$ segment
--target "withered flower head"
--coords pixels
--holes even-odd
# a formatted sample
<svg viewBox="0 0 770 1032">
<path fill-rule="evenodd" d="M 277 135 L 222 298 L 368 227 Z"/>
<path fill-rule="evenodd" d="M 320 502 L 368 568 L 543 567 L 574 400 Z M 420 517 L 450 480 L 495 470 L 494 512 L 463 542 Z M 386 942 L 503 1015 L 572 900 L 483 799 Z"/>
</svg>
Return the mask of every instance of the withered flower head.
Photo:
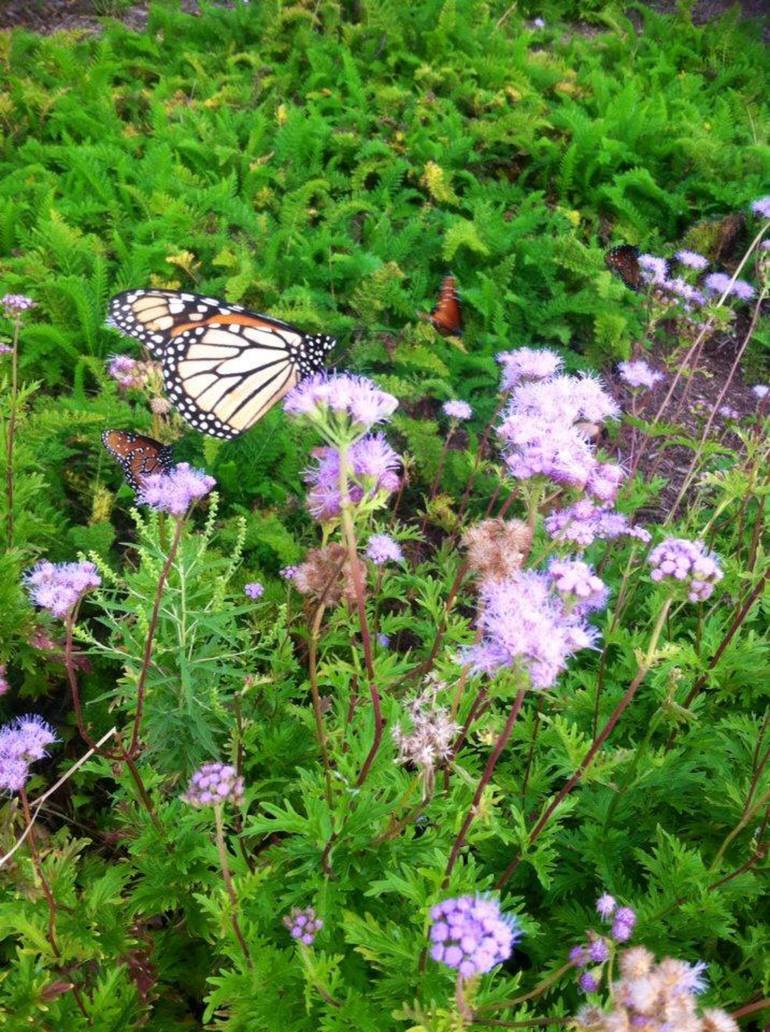
<svg viewBox="0 0 770 1032">
<path fill-rule="evenodd" d="M 462 541 L 467 550 L 469 567 L 481 578 L 497 580 L 512 576 L 519 570 L 531 546 L 532 538 L 532 530 L 523 521 L 516 519 L 506 521 L 499 518 L 495 518 L 482 521 L 469 529 L 464 535 Z"/>
<path fill-rule="evenodd" d="M 346 549 L 340 543 L 332 543 L 322 548 L 312 549 L 307 553 L 305 562 L 297 567 L 293 580 L 294 587 L 302 593 L 326 605 L 333 605 L 343 599 L 352 603 L 356 599 L 352 573 L 352 566 Z M 365 584 L 366 574 L 366 566 L 360 559 L 356 559 L 361 582 Z"/>
</svg>

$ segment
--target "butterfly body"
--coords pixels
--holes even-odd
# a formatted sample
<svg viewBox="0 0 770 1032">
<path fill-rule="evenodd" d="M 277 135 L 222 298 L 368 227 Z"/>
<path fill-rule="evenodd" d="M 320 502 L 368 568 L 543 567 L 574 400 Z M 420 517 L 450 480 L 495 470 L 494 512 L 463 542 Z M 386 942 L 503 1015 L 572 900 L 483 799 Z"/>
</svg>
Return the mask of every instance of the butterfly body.
<svg viewBox="0 0 770 1032">
<path fill-rule="evenodd" d="M 255 423 L 300 380 L 323 369 L 326 357 L 336 344 L 332 336 L 308 334 L 280 320 L 196 294 L 161 290 L 136 290 L 117 295 L 110 304 L 110 323 L 121 331 L 141 341 L 162 364 L 165 386 L 170 398 L 190 424 L 208 435 L 228 439 L 238 436 Z"/>
<path fill-rule="evenodd" d="M 173 467 L 173 454 L 171 446 L 164 445 L 150 437 L 130 431 L 116 430 L 105 430 L 102 435 L 102 442 L 104 446 L 122 467 L 126 480 L 134 490 L 139 490 L 145 478 L 150 475 L 167 472 Z"/>
<path fill-rule="evenodd" d="M 463 326 L 462 316 L 457 289 L 457 283 L 454 276 L 448 275 L 443 279 L 438 302 L 431 313 L 429 318 L 435 329 L 444 336 L 456 336 L 461 334 Z"/>
</svg>

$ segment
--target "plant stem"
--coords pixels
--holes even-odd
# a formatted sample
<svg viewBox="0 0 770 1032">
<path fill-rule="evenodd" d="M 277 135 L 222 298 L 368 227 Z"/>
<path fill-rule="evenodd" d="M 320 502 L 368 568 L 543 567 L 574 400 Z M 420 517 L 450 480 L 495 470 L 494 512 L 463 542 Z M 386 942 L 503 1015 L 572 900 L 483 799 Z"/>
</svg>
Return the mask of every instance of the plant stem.
<svg viewBox="0 0 770 1032">
<path fill-rule="evenodd" d="M 151 661 L 161 602 L 167 579 L 177 554 L 184 523 L 184 518 L 177 518 L 174 536 L 157 584 L 145 645 L 142 663 L 138 678 L 136 691 L 137 695 L 135 716 L 128 753 L 132 758 L 136 757 L 140 751 L 139 738 L 141 727 L 146 689 L 146 681 Z"/>
<path fill-rule="evenodd" d="M 381 744 L 384 726 L 379 693 L 375 681 L 373 651 L 366 613 L 364 584 L 359 563 L 355 529 L 351 511 L 352 507 L 348 486 L 349 466 L 347 444 L 339 447 L 341 525 L 351 570 L 351 577 L 355 594 L 369 690 L 375 724 L 373 742 L 356 781 L 356 787 L 361 787 L 365 782 Z"/>
<path fill-rule="evenodd" d="M 312 954 L 310 949 L 305 943 L 299 943 L 299 952 L 303 965 L 311 983 L 325 1002 L 330 1005 L 339 1008 L 342 1006 L 341 1002 L 334 997 L 324 985 L 319 977 L 312 959 Z"/>
<path fill-rule="evenodd" d="M 253 965 L 248 947 L 241 931 L 237 916 L 238 906 L 238 899 L 233 882 L 229 866 L 224 832 L 223 811 L 222 804 L 216 804 L 214 808 L 216 832 L 216 841 L 220 862 L 220 866 L 231 907 L 230 917 L 233 930 L 242 952 L 247 965 L 251 969 Z"/>
<path fill-rule="evenodd" d="M 575 772 L 553 799 L 528 836 L 527 845 L 531 847 L 545 828 L 553 814 L 567 795 L 574 789 L 612 732 L 623 713 L 630 704 L 648 672 L 673 599 L 669 597 L 663 605 L 657 619 L 646 654 L 641 663 L 634 678 L 601 731 L 597 736 Z M 509 864 L 495 883 L 495 888 L 500 889 L 513 876 L 521 861 L 523 855 L 519 854 Z"/>
<path fill-rule="evenodd" d="M 533 989 L 526 993 L 509 1000 L 480 1005 L 479 1012 L 490 1010 L 499 1010 L 517 1006 L 539 996 L 561 979 L 568 972 L 574 970 L 574 964 L 570 961 L 537 984 Z"/>
<path fill-rule="evenodd" d="M 320 629 L 326 606 L 322 603 L 318 606 L 311 626 L 308 655 L 308 665 L 312 702 L 316 727 L 316 735 L 323 762 L 325 781 L 325 793 L 328 806 L 333 807 L 333 801 L 329 752 L 325 730 L 317 676 L 317 654 Z"/>
<path fill-rule="evenodd" d="M 511 735 L 514 724 L 522 707 L 526 693 L 524 689 L 520 689 L 515 698 L 503 729 L 488 760 L 483 773 L 479 781 L 472 801 L 459 832 L 452 847 L 441 887 L 447 887 L 452 872 L 471 825 L 477 814 L 479 805 L 484 790 L 490 781 L 499 758 Z"/>
</svg>

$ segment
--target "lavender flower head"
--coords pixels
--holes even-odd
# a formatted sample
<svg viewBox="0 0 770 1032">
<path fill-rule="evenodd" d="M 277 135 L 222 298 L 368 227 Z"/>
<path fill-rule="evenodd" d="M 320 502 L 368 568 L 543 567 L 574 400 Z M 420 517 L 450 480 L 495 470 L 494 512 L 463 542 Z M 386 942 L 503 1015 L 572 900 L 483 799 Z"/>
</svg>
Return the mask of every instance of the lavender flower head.
<svg viewBox="0 0 770 1032">
<path fill-rule="evenodd" d="M 669 578 L 681 583 L 686 589 L 688 598 L 691 602 L 704 601 L 710 597 L 716 584 L 723 578 L 723 572 L 715 555 L 708 550 L 704 542 L 678 538 L 667 538 L 651 551 L 648 560 L 652 568 L 651 579 L 657 583 Z"/>
<path fill-rule="evenodd" d="M 751 209 L 754 214 L 766 219 L 770 219 L 770 194 L 754 201 L 751 205 Z"/>
<path fill-rule="evenodd" d="M 375 507 L 384 503 L 388 496 L 398 489 L 400 482 L 399 471 L 401 463 L 399 457 L 388 443 L 383 434 L 374 434 L 362 438 L 349 447 L 347 457 L 351 474 L 348 485 L 348 494 L 353 505 L 366 503 Z M 340 453 L 336 448 L 323 447 L 314 450 L 316 465 L 305 472 L 304 478 L 310 489 L 307 498 L 307 506 L 312 515 L 322 523 L 340 516 L 341 509 L 340 480 Z"/>
<path fill-rule="evenodd" d="M 599 987 L 599 981 L 591 972 L 584 972 L 580 977 L 578 981 L 581 989 L 588 993 L 595 992 Z"/>
<path fill-rule="evenodd" d="M 127 355 L 113 355 L 108 359 L 107 369 L 108 375 L 117 382 L 118 386 L 124 390 L 134 389 L 139 390 L 145 387 L 154 379 L 159 379 L 161 374 L 160 364 L 156 362 L 134 359 Z M 166 399 L 153 399 L 153 401 L 166 401 Z"/>
<path fill-rule="evenodd" d="M 664 378 L 663 374 L 654 369 L 643 360 L 638 360 L 621 362 L 618 366 L 620 377 L 630 388 L 637 388 L 651 389 Z"/>
<path fill-rule="evenodd" d="M 614 913 L 617 908 L 617 904 L 615 900 L 611 895 L 604 893 L 598 899 L 596 903 L 596 911 L 604 920 L 608 920 Z"/>
<path fill-rule="evenodd" d="M 370 430 L 375 424 L 386 422 L 398 406 L 396 397 L 381 390 L 367 378 L 342 374 L 317 374 L 302 381 L 285 396 L 284 409 L 288 415 L 306 419 L 318 428 L 331 443 L 348 443 Z"/>
<path fill-rule="evenodd" d="M 192 775 L 186 792 L 182 795 L 182 799 L 189 804 L 196 807 L 219 805 L 230 802 L 237 806 L 243 804 L 244 792 L 244 782 L 233 766 L 217 762 L 210 762 L 205 764 Z"/>
<path fill-rule="evenodd" d="M 386 534 L 373 534 L 369 539 L 366 549 L 366 556 L 376 565 L 383 565 L 390 561 L 399 562 L 403 561 L 403 553 L 399 544 L 390 536 Z"/>
<path fill-rule="evenodd" d="M 256 600 L 262 597 L 264 593 L 264 586 L 259 582 L 249 582 L 244 587 L 244 593 L 251 599 Z"/>
<path fill-rule="evenodd" d="M 482 583 L 480 590 L 481 605 L 478 626 L 482 632 L 481 642 L 466 649 L 464 657 L 475 672 L 493 675 L 508 666 L 526 672 L 534 689 L 546 689 L 552 687 L 574 653 L 584 648 L 595 646 L 597 631 L 584 621 L 581 613 L 569 610 L 553 587 L 550 576 L 533 571 L 523 571 L 510 578 Z"/>
<path fill-rule="evenodd" d="M 433 907 L 430 913 L 432 924 L 429 934 L 431 944 L 430 955 L 436 961 L 456 970 L 464 979 L 488 972 L 494 967 L 508 958 L 521 934 L 516 918 L 510 915 L 503 915 L 496 900 L 470 896 L 448 899 Z"/>
<path fill-rule="evenodd" d="M 47 747 L 58 740 L 51 726 L 39 715 L 28 715 L 20 717 L 0 728 L 0 791 L 17 792 L 24 788 L 30 774 L 29 765 L 47 755 Z"/>
<path fill-rule="evenodd" d="M 583 614 L 606 607 L 609 591 L 604 583 L 585 562 L 578 560 L 555 559 L 549 564 L 548 573 L 555 589 L 573 611 Z"/>
<path fill-rule="evenodd" d="M 754 297 L 756 292 L 754 287 L 746 281 L 738 279 L 732 284 L 732 277 L 724 273 L 716 272 L 708 275 L 704 281 L 704 287 L 711 296 L 721 295 L 726 292 L 730 295 L 742 300 L 749 300 Z"/>
<path fill-rule="evenodd" d="M 623 536 L 635 538 L 645 543 L 650 543 L 651 534 L 644 528 L 631 524 L 627 516 L 602 506 L 598 506 L 588 499 L 584 498 L 565 508 L 551 513 L 544 521 L 545 528 L 550 537 L 559 543 L 570 544 L 582 551 L 598 539 L 610 540 Z"/>
<path fill-rule="evenodd" d="M 584 486 L 588 494 L 601 503 L 611 503 L 615 501 L 620 487 L 626 476 L 626 472 L 620 465 L 612 463 L 597 463 L 593 468 Z"/>
<path fill-rule="evenodd" d="M 468 403 L 461 400 L 451 400 L 446 402 L 442 406 L 442 412 L 451 419 L 458 421 L 465 421 L 470 419 L 474 412 Z"/>
<path fill-rule="evenodd" d="M 621 907 L 616 910 L 611 930 L 612 937 L 618 942 L 625 942 L 631 937 L 636 921 L 636 914 L 631 908 L 625 907 Z"/>
<path fill-rule="evenodd" d="M 642 276 L 648 284 L 661 285 L 667 280 L 668 264 L 665 258 L 646 253 L 640 255 L 638 261 L 642 272 Z"/>
<path fill-rule="evenodd" d="M 32 299 L 24 295 L 9 293 L 0 298 L 0 307 L 6 317 L 14 317 L 33 307 L 35 303 Z"/>
<path fill-rule="evenodd" d="M 682 249 L 677 251 L 675 256 L 682 265 L 695 270 L 700 271 L 706 268 L 708 264 L 708 259 L 696 252 L 686 249 Z"/>
<path fill-rule="evenodd" d="M 57 564 L 42 560 L 26 573 L 25 580 L 28 592 L 34 603 L 59 618 L 65 618 L 85 593 L 101 585 L 101 579 L 94 564 L 87 561 Z"/>
<path fill-rule="evenodd" d="M 535 349 L 523 347 L 512 351 L 499 353 L 496 358 L 503 368 L 502 376 L 501 389 L 505 392 L 512 390 L 519 382 L 527 380 L 542 380 L 550 378 L 560 371 L 562 364 L 561 358 L 554 352 L 548 349 Z"/>
<path fill-rule="evenodd" d="M 770 391 L 770 386 L 758 384 L 753 386 L 751 390 L 755 397 L 756 397 L 760 400 L 762 400 L 767 396 Z"/>
<path fill-rule="evenodd" d="M 178 517 L 183 516 L 194 502 L 206 496 L 215 485 L 216 481 L 202 470 L 192 468 L 188 463 L 179 463 L 170 472 L 147 475 L 142 481 L 141 487 L 136 496 L 139 503 L 147 505 L 161 512 L 166 512 Z"/>
<path fill-rule="evenodd" d="M 288 915 L 284 916 L 283 922 L 293 938 L 305 945 L 312 945 L 317 934 L 323 926 L 323 921 L 316 916 L 315 909 L 311 906 L 304 908 L 293 908 Z"/>
</svg>

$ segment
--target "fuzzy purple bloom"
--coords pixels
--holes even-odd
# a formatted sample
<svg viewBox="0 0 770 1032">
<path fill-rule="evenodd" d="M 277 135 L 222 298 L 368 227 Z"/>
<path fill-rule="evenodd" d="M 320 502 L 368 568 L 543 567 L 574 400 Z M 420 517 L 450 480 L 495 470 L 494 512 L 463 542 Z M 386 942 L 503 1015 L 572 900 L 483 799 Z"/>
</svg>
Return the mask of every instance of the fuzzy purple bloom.
<svg viewBox="0 0 770 1032">
<path fill-rule="evenodd" d="M 599 982 L 592 973 L 585 972 L 580 977 L 578 981 L 581 989 L 586 992 L 595 992 L 599 986 Z"/>
<path fill-rule="evenodd" d="M 11 354 L 13 353 L 14 348 L 5 344 L 0 344 L 0 355 Z"/>
<path fill-rule="evenodd" d="M 607 893 L 603 893 L 598 899 L 596 903 L 596 911 L 606 922 L 615 913 L 617 906 L 615 899 Z"/>
<path fill-rule="evenodd" d="M 631 524 L 627 516 L 605 507 L 599 507 L 588 499 L 581 499 L 572 505 L 549 515 L 544 522 L 545 528 L 550 537 L 561 543 L 570 543 L 582 550 L 586 548 L 596 540 L 601 539 L 611 540 L 623 536 L 633 537 L 645 543 L 650 543 L 651 534 L 644 528 Z"/>
<path fill-rule="evenodd" d="M 710 597 L 716 584 L 723 578 L 723 573 L 715 555 L 709 551 L 704 542 L 678 538 L 667 538 L 653 549 L 648 558 L 652 571 L 650 575 L 653 581 L 658 582 L 670 578 L 682 584 L 686 588 L 688 598 L 691 602 L 704 601 Z"/>
<path fill-rule="evenodd" d="M 264 586 L 259 582 L 249 582 L 244 587 L 244 593 L 251 599 L 256 600 L 262 597 L 264 593 Z"/>
<path fill-rule="evenodd" d="M 0 306 L 7 317 L 14 317 L 33 307 L 35 303 L 32 299 L 24 295 L 9 293 L 0 298 Z"/>
<path fill-rule="evenodd" d="M 751 208 L 752 212 L 766 219 L 770 219 L 770 195 L 758 199 L 751 203 Z"/>
<path fill-rule="evenodd" d="M 706 268 L 708 264 L 708 259 L 696 252 L 686 249 L 682 249 L 677 251 L 675 256 L 681 264 L 689 268 L 700 271 Z"/>
<path fill-rule="evenodd" d="M 15 719 L 0 729 L 0 791 L 17 792 L 23 788 L 30 774 L 29 765 L 47 755 L 47 747 L 58 740 L 52 728 L 43 718 L 37 715 L 27 715 Z"/>
<path fill-rule="evenodd" d="M 668 268 L 668 264 L 665 258 L 646 253 L 640 255 L 638 260 L 645 282 L 657 285 L 661 285 L 665 283 L 667 276 Z"/>
<path fill-rule="evenodd" d="M 688 308 L 694 305 L 699 307 L 703 305 L 706 299 L 704 294 L 697 288 L 690 284 L 683 277 L 676 277 L 666 281 L 662 286 L 671 293 L 675 295 L 686 303 L 684 307 Z"/>
<path fill-rule="evenodd" d="M 285 396 L 284 409 L 288 415 L 305 418 L 316 424 L 329 424 L 328 429 L 335 438 L 352 428 L 363 434 L 376 424 L 387 421 L 399 404 L 395 397 L 381 390 L 371 381 L 363 377 L 346 374 L 331 374 L 319 373 L 302 381 Z"/>
<path fill-rule="evenodd" d="M 461 400 L 452 400 L 445 402 L 442 406 L 442 410 L 447 417 L 459 421 L 469 420 L 473 414 L 473 410 L 469 404 Z"/>
<path fill-rule="evenodd" d="M 58 564 L 54 564 L 47 561 L 41 561 L 25 574 L 25 581 L 30 597 L 35 604 L 59 618 L 65 618 L 85 593 L 101 585 L 101 579 L 94 564 L 88 561 Z"/>
<path fill-rule="evenodd" d="M 288 581 L 293 581 L 296 576 L 298 569 L 297 565 L 287 565 L 280 570 L 281 577 Z"/>
<path fill-rule="evenodd" d="M 606 941 L 602 938 L 596 938 L 588 945 L 588 954 L 590 961 L 597 963 L 603 963 L 608 960 L 610 953 L 609 947 Z"/>
<path fill-rule="evenodd" d="M 636 921 L 636 914 L 631 908 L 625 907 L 619 907 L 615 913 L 611 933 L 612 937 L 618 942 L 625 942 L 631 937 Z"/>
<path fill-rule="evenodd" d="M 390 648 L 391 638 L 386 634 L 381 632 L 377 634 L 377 641 L 380 646 L 385 649 Z"/>
<path fill-rule="evenodd" d="M 578 967 L 585 967 L 590 961 L 587 948 L 581 945 L 577 945 L 570 950 L 569 957 L 570 962 Z"/>
<path fill-rule="evenodd" d="M 468 647 L 464 656 L 475 672 L 492 675 L 507 667 L 515 667 L 527 671 L 533 688 L 544 689 L 552 687 L 571 655 L 583 648 L 594 647 L 598 632 L 582 619 L 582 614 L 569 610 L 555 591 L 547 574 L 524 570 L 516 576 L 500 580 L 483 582 L 480 588 L 481 605 L 478 626 L 482 632 L 481 643 Z"/>
<path fill-rule="evenodd" d="M 753 394 L 760 400 L 762 400 L 767 396 L 770 391 L 770 387 L 766 385 L 754 385 L 751 389 Z"/>
<path fill-rule="evenodd" d="M 283 923 L 288 930 L 293 939 L 306 945 L 312 945 L 317 934 L 323 926 L 323 921 L 316 916 L 315 909 L 311 906 L 304 908 L 293 908 L 288 915 L 284 916 Z"/>
<path fill-rule="evenodd" d="M 621 362 L 618 366 L 620 377 L 627 385 L 633 388 L 639 388 L 652 389 L 665 375 L 655 370 L 643 360 L 638 360 Z"/>
<path fill-rule="evenodd" d="M 548 567 L 548 574 L 552 581 L 554 588 L 575 613 L 585 614 L 593 610 L 601 609 L 606 606 L 609 594 L 608 588 L 588 564 L 579 560 L 557 559 L 552 560 Z"/>
<path fill-rule="evenodd" d="M 403 561 L 403 554 L 400 545 L 391 536 L 384 534 L 373 534 L 368 541 L 365 555 L 376 565 L 382 565 L 390 561 L 399 562 Z"/>
<path fill-rule="evenodd" d="M 373 434 L 360 439 L 348 449 L 348 461 L 351 474 L 348 486 L 348 493 L 352 503 L 357 505 L 364 501 L 384 501 L 387 496 L 397 490 L 400 483 L 399 471 L 401 460 L 382 434 Z M 307 506 L 312 515 L 322 523 L 339 516 L 341 509 L 340 486 L 340 453 L 336 448 L 323 447 L 314 450 L 313 454 L 317 464 L 304 474 L 304 478 L 310 489 L 307 498 Z"/>
<path fill-rule="evenodd" d="M 548 349 L 535 349 L 523 347 L 512 351 L 499 353 L 496 358 L 503 368 L 501 388 L 504 392 L 508 392 L 523 380 L 542 380 L 550 378 L 560 371 L 562 364 L 561 358 L 554 352 Z"/>
<path fill-rule="evenodd" d="M 619 488 L 626 476 L 626 472 L 620 465 L 612 463 L 597 463 L 592 470 L 586 483 L 585 488 L 588 494 L 598 501 L 607 504 L 615 501 Z"/>
<path fill-rule="evenodd" d="M 458 971 L 463 978 L 485 973 L 508 958 L 521 935 L 516 917 L 503 915 L 496 900 L 475 896 L 463 896 L 446 900 L 431 909 L 432 924 L 429 934 L 431 944 L 430 955 L 436 961 Z"/>
<path fill-rule="evenodd" d="M 181 798 L 190 805 L 197 807 L 212 805 L 219 805 L 230 802 L 237 806 L 243 804 L 244 790 L 244 782 L 233 766 L 219 762 L 210 762 L 205 764 L 192 775 L 187 790 Z"/>
<path fill-rule="evenodd" d="M 178 517 L 183 516 L 194 502 L 206 496 L 215 486 L 216 480 L 201 470 L 193 468 L 187 463 L 180 463 L 167 473 L 152 474 L 145 477 L 136 496 L 139 503 L 147 505 L 161 512 L 166 512 Z"/>
<path fill-rule="evenodd" d="M 108 375 L 117 382 L 122 389 L 140 388 L 143 382 L 138 361 L 126 355 L 114 355 L 109 358 L 107 369 Z"/>
<path fill-rule="evenodd" d="M 732 283 L 732 277 L 724 273 L 710 273 L 704 280 L 704 287 L 712 296 L 721 295 L 727 292 L 741 300 L 749 300 L 755 296 L 755 288 L 747 282 L 739 279 Z"/>
</svg>

